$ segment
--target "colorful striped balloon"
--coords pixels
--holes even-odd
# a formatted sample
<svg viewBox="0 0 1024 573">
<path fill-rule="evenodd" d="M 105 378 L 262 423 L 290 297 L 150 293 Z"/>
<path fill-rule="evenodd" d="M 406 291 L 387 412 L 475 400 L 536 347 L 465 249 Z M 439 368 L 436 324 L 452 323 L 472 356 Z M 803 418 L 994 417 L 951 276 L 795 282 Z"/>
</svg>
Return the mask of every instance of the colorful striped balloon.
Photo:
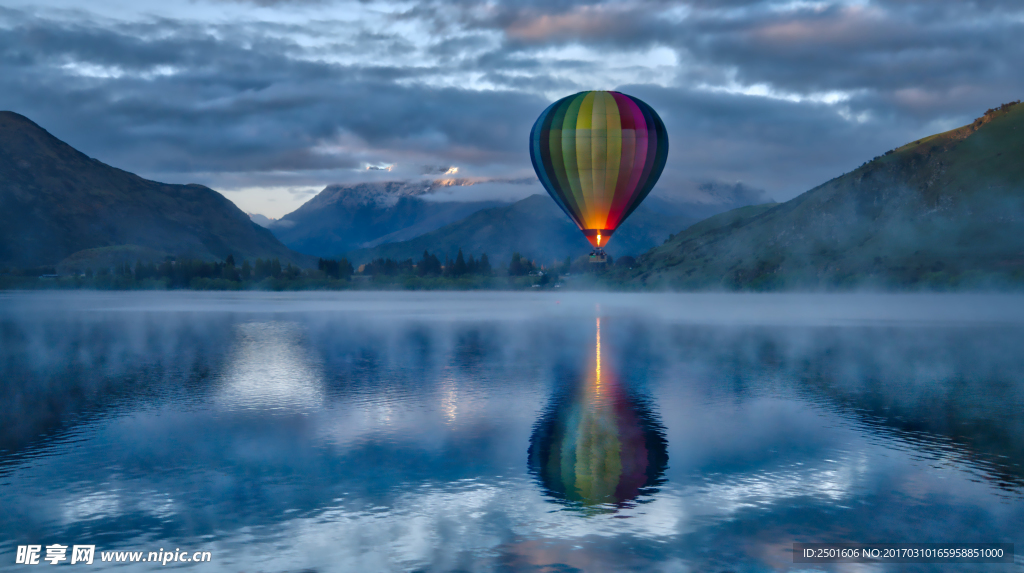
<svg viewBox="0 0 1024 573">
<path fill-rule="evenodd" d="M 531 160 L 540 181 L 559 206 L 576 224 L 595 247 L 602 247 L 617 228 L 650 193 L 665 167 L 668 150 L 668 136 L 662 120 L 651 107 L 639 99 L 618 92 L 586 91 L 558 100 L 543 112 L 533 126 L 530 138 Z"/>
</svg>

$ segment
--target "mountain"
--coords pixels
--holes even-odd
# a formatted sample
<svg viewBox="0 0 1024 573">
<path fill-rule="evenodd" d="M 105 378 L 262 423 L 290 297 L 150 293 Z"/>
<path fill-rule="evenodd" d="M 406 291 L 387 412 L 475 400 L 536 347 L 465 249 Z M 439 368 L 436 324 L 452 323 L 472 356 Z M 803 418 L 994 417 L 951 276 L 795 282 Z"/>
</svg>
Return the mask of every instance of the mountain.
<svg viewBox="0 0 1024 573">
<path fill-rule="evenodd" d="M 592 247 L 571 221 L 546 194 L 536 194 L 510 205 L 479 211 L 461 220 L 411 240 L 380 245 L 374 248 L 357 250 L 345 254 L 356 265 L 378 258 L 419 259 L 425 249 L 437 255 L 454 257 L 460 247 L 466 256 L 486 253 L 491 261 L 498 263 L 508 262 L 515 251 L 540 263 L 562 262 L 568 255 L 574 258 L 589 253 Z M 698 220 L 712 206 L 707 204 L 693 205 L 677 203 L 651 195 L 619 228 L 608 243 L 607 252 L 614 257 L 639 254 L 663 242 L 672 231 Z"/>
<path fill-rule="evenodd" d="M 1016 102 L 993 109 L 969 125 L 904 145 L 785 203 L 735 210 L 693 225 L 643 256 L 624 279 L 649 286 L 688 289 L 752 289 L 882 287 L 935 289 L 1024 285 L 1024 106 Z"/>
<path fill-rule="evenodd" d="M 477 211 L 507 204 L 499 201 L 449 202 L 433 201 L 422 197 L 444 186 L 473 184 L 472 181 L 449 179 L 433 181 L 398 181 L 329 186 L 295 211 L 265 225 L 288 247 L 313 256 L 330 257 L 355 249 L 391 242 L 407 240 L 464 218 Z"/>
<path fill-rule="evenodd" d="M 261 214 L 248 213 L 249 218 L 255 223 L 260 226 L 264 228 L 270 229 L 277 223 L 277 219 L 272 219 Z"/>
<path fill-rule="evenodd" d="M 289 250 L 268 231 L 250 221 L 249 217 L 219 193 L 200 185 L 171 185 L 147 180 L 88 157 L 55 137 L 25 117 L 12 112 L 0 112 L 0 266 L 30 267 L 55 264 L 80 251 L 125 245 L 157 252 L 221 260 L 231 253 L 237 258 L 275 257 L 304 266 L 316 263 L 311 258 Z"/>
</svg>

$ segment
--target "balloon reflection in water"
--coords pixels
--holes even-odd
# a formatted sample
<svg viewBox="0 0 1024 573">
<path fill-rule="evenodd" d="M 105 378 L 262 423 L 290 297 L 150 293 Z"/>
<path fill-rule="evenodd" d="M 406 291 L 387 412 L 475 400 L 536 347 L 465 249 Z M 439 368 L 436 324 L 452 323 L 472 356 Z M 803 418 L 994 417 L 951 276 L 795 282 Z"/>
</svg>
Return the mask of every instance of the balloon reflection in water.
<svg viewBox="0 0 1024 573">
<path fill-rule="evenodd" d="M 654 487 L 662 483 L 668 459 L 664 430 L 654 413 L 641 398 L 624 386 L 607 367 L 602 371 L 601 355 L 600 318 L 598 317 L 594 371 L 554 395 L 547 409 L 534 428 L 528 453 L 530 469 L 537 476 L 549 494 L 575 505 L 590 506 L 601 504 L 623 505 L 643 494 L 654 493 Z"/>
</svg>

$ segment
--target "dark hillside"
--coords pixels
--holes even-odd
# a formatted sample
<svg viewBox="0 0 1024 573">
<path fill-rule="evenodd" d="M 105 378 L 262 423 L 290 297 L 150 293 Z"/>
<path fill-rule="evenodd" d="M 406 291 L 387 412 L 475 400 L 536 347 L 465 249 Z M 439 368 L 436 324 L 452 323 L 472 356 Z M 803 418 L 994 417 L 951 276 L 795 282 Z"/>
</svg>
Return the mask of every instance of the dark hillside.
<svg viewBox="0 0 1024 573">
<path fill-rule="evenodd" d="M 970 125 L 916 141 L 892 151 L 787 202 L 762 210 L 734 210 L 729 226 L 698 224 L 643 256 L 628 279 L 643 284 L 675 288 L 719 289 L 847 288 L 855 286 L 910 288 L 957 288 L 979 286 L 1006 286 L 1024 283 L 1024 106 L 1011 104 L 990 111 Z"/>
<path fill-rule="evenodd" d="M 90 158 L 61 141 L 25 117 L 12 112 L 0 112 L 0 266 L 30 267 L 56 264 L 76 252 L 92 248 L 132 245 L 157 251 L 208 259 L 222 259 L 231 253 L 237 258 L 277 258 L 304 266 L 315 264 L 315 260 L 290 250 L 279 242 L 269 231 L 252 223 L 247 215 L 219 193 L 201 185 L 173 185 L 150 181 Z"/>
</svg>

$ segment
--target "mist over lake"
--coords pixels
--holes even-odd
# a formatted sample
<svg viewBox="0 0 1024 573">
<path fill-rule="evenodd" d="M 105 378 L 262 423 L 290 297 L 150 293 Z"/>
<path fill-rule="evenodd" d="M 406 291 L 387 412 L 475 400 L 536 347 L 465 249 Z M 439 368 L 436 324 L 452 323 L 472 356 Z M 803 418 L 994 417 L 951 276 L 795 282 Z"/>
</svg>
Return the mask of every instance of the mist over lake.
<svg viewBox="0 0 1024 573">
<path fill-rule="evenodd" d="M 928 543 L 1013 543 L 1024 549 L 1024 297 L 1005 295 L 511 293 L 507 292 L 172 293 L 0 293 L 0 570 L 14 570 L 17 545 L 96 544 L 95 570 L 119 566 L 99 559 L 100 551 L 210 551 L 211 564 L 174 563 L 172 567 L 234 571 L 849 571 L 948 571 L 955 566 L 932 564 L 794 564 L 793 542 Z M 972 567 L 980 571 L 1020 571 L 1024 559 Z M 159 563 L 132 563 L 129 570 L 162 569 Z"/>
</svg>

